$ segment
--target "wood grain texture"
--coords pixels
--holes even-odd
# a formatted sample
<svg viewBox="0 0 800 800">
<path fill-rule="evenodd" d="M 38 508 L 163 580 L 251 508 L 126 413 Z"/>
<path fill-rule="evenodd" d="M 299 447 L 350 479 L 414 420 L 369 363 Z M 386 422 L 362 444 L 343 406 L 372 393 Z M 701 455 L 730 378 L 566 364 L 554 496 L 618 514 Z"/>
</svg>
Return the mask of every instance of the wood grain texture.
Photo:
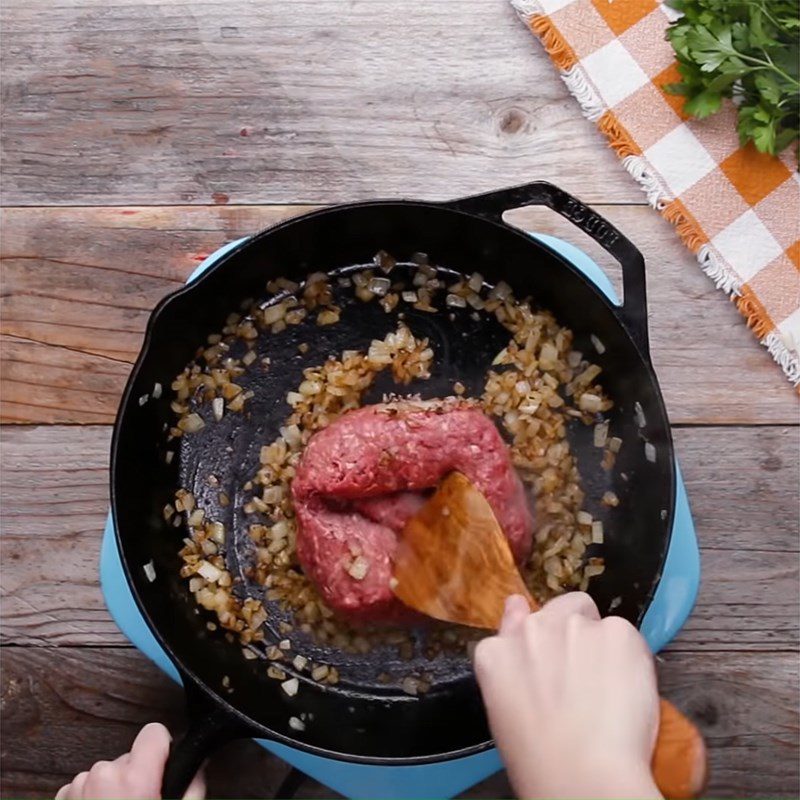
<svg viewBox="0 0 800 800">
<path fill-rule="evenodd" d="M 4 386 L 0 414 L 3 421 L 22 423 L 111 423 L 130 364 L 135 359 L 150 311 L 167 292 L 177 289 L 201 260 L 223 243 L 268 226 L 307 207 L 185 206 L 166 208 L 6 208 L 2 249 L 4 310 L 0 324 Z M 653 356 L 673 423 L 795 423 L 798 419 L 797 397 L 766 351 L 759 346 L 732 305 L 717 291 L 665 222 L 648 207 L 603 206 L 598 209 L 634 239 L 648 260 L 650 323 Z M 596 244 L 552 212 L 529 209 L 509 215 L 511 221 L 525 228 L 560 235 L 583 247 L 614 275 L 619 270 Z"/>
<path fill-rule="evenodd" d="M 537 179 L 553 179 L 590 200 L 644 202 L 644 197 L 567 91 L 541 46 L 516 17 L 507 0 L 472 0 L 467 12 L 461 2 L 298 0 L 290 4 L 211 0 L 190 3 L 74 0 L 7 0 L 3 5 L 4 50 L 3 202 L 8 205 L 333 202 L 371 197 L 423 197 L 445 199 Z"/>
<path fill-rule="evenodd" d="M 796 501 L 800 428 L 703 428 L 676 429 L 675 437 L 702 549 L 703 577 L 699 603 L 673 648 L 680 650 L 781 649 L 797 648 L 797 590 L 798 510 Z M 3 535 L 0 539 L 3 600 L 0 613 L 3 642 L 16 644 L 117 645 L 126 643 L 106 612 L 98 585 L 99 547 L 107 510 L 107 470 L 110 429 L 104 426 L 69 427 L 4 427 L 3 431 Z"/>
<path fill-rule="evenodd" d="M 781 372 L 656 212 L 570 97 L 540 45 L 516 18 L 506 0 L 417 2 L 413 0 L 298 0 L 288 3 L 152 0 L 5 0 L 0 11 L 3 34 L 1 147 L 3 216 L 0 337 L 0 422 L 28 424 L 2 427 L 0 572 L 1 796 L 47 797 L 82 768 L 125 751 L 142 723 L 158 718 L 174 728 L 183 720 L 181 692 L 128 644 L 106 612 L 98 584 L 99 545 L 108 503 L 109 426 L 151 309 L 219 245 L 317 205 L 388 196 L 446 199 L 545 178 L 595 205 L 639 246 L 647 259 L 652 351 L 672 422 L 702 548 L 703 581 L 697 606 L 684 631 L 660 659 L 661 690 L 701 726 L 711 751 L 711 797 L 798 796 L 798 780 L 798 404 Z M 287 768 L 253 743 L 239 743 L 212 759 L 209 797 L 271 797 Z M 513 223 L 573 240 L 619 277 L 604 253 L 558 217 L 528 208 L 508 215 Z M 466 793 L 469 798 L 510 797 L 502 773 Z M 328 789 L 307 779 L 297 797 L 331 797 Z"/>
<path fill-rule="evenodd" d="M 732 651 L 715 656 L 687 653 L 666 653 L 658 659 L 659 686 L 662 693 L 699 726 L 709 748 L 710 778 L 704 797 L 747 797 L 797 796 L 800 736 L 800 721 L 798 717 L 798 659 L 796 653 L 744 653 Z"/>
<path fill-rule="evenodd" d="M 8 797 L 49 797 L 78 771 L 101 759 L 113 759 L 129 747 L 139 727 L 149 721 L 162 721 L 175 730 L 182 721 L 182 692 L 136 651 L 110 648 L 6 648 L 2 650 L 3 759 L 2 794 Z M 661 691 L 701 728 L 710 749 L 710 783 L 706 797 L 796 796 L 798 789 L 797 658 L 793 654 L 728 653 L 714 659 L 701 654 L 668 654 L 659 665 Z M 253 798 L 272 796 L 287 767 L 253 743 L 241 742 L 228 747 L 211 759 L 209 770 L 209 797 Z M 504 776 L 498 775 L 469 791 L 469 798 L 492 798 L 508 796 Z M 297 793 L 300 798 L 331 797 L 331 792 L 308 778 Z"/>
<path fill-rule="evenodd" d="M 184 723 L 183 692 L 136 651 L 128 649 L 37 648 L 7 648 L 2 648 L 2 776 L 0 786 L 3 797 L 52 797 L 59 787 L 99 760 L 112 760 L 128 750 L 140 727 L 150 721 L 163 722 L 176 734 Z M 287 770 L 286 765 L 252 742 L 240 742 L 219 752 L 207 769 L 208 797 L 264 798 L 273 796 Z M 321 797 L 330 795 L 309 778 L 302 787 L 304 796 Z"/>
</svg>

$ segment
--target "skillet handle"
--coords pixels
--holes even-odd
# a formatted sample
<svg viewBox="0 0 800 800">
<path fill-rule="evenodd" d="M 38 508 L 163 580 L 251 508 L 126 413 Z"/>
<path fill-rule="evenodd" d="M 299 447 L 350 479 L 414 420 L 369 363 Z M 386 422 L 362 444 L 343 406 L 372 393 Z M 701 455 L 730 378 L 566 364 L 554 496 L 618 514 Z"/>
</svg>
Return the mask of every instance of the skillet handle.
<svg viewBox="0 0 800 800">
<path fill-rule="evenodd" d="M 162 800 L 181 800 L 194 777 L 212 752 L 227 742 L 250 735 L 246 726 L 228 710 L 221 706 L 187 676 L 182 675 L 186 696 L 189 726 L 183 737 L 172 743 L 163 776 L 161 794 Z"/>
<path fill-rule="evenodd" d="M 649 360 L 645 266 L 642 254 L 617 228 L 579 200 L 549 182 L 540 181 L 445 203 L 447 207 L 486 218 L 501 223 L 503 213 L 516 208 L 534 205 L 545 205 L 560 214 L 586 233 L 615 258 L 622 268 L 624 298 L 619 314 L 626 328 L 642 354 Z"/>
</svg>

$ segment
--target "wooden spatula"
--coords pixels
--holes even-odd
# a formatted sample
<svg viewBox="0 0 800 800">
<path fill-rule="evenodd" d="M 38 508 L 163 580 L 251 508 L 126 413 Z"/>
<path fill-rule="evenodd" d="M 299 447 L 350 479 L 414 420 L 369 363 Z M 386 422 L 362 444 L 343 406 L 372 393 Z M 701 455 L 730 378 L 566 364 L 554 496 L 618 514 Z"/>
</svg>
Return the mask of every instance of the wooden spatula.
<svg viewBox="0 0 800 800">
<path fill-rule="evenodd" d="M 540 608 L 528 591 L 517 568 L 507 541 L 489 503 L 478 489 L 461 473 L 453 472 L 444 479 L 435 493 L 405 526 L 395 557 L 393 591 L 402 602 L 422 613 L 443 621 L 492 630 L 499 628 L 507 596 L 520 593 L 527 598 L 534 612 Z M 653 776 L 662 794 L 671 800 L 687 800 L 698 796 L 705 785 L 707 770 L 705 745 L 699 730 L 668 701 L 661 699 L 660 725 L 652 764 Z"/>
</svg>

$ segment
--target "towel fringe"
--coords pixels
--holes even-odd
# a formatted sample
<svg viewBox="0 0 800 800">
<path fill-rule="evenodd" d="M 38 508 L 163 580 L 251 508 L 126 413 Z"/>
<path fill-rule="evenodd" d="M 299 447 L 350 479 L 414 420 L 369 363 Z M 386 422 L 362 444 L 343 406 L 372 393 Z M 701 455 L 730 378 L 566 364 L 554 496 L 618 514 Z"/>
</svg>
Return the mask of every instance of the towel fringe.
<svg viewBox="0 0 800 800">
<path fill-rule="evenodd" d="M 800 393 L 800 361 L 796 353 L 796 348 L 794 353 L 787 346 L 780 335 L 776 331 L 772 331 L 760 342 L 766 347 L 774 359 L 782 368 L 793 384 L 799 395 Z"/>
<path fill-rule="evenodd" d="M 666 205 L 661 211 L 662 216 L 673 225 L 684 243 L 693 253 L 697 254 L 702 245 L 706 244 L 708 239 L 680 201 L 676 200 Z"/>
<path fill-rule="evenodd" d="M 703 231 L 675 198 L 671 196 L 657 175 L 650 170 L 637 145 L 616 117 L 606 106 L 567 42 L 545 13 L 539 0 L 510 0 L 520 17 L 537 36 L 559 70 L 562 79 L 579 104 L 584 115 L 598 127 L 620 159 L 623 167 L 639 184 L 646 196 L 649 204 L 674 226 L 681 240 L 695 254 L 701 268 L 717 287 L 729 295 L 761 343 L 781 367 L 794 386 L 800 390 L 800 354 L 795 347 L 788 346 L 752 293 L 743 290 L 741 282 L 709 243 Z"/>
<path fill-rule="evenodd" d="M 641 150 L 626 129 L 612 112 L 607 111 L 597 120 L 597 127 L 608 139 L 610 145 L 620 159 L 631 157 L 641 157 Z"/>
<path fill-rule="evenodd" d="M 605 105 L 593 86 L 588 79 L 585 70 L 576 65 L 561 73 L 561 77 L 571 93 L 578 101 L 585 116 L 592 122 L 598 122 L 606 109 Z"/>
<path fill-rule="evenodd" d="M 775 328 L 774 324 L 767 314 L 761 303 L 749 287 L 745 286 L 741 290 L 739 295 L 732 298 L 740 313 L 745 317 L 747 324 L 759 339 L 763 339 Z"/>
<path fill-rule="evenodd" d="M 560 69 L 566 71 L 575 65 L 578 60 L 573 50 L 550 20 L 543 12 L 541 5 L 535 0 L 516 0 L 513 4 L 518 13 L 526 22 L 540 40 L 556 66 Z"/>
</svg>

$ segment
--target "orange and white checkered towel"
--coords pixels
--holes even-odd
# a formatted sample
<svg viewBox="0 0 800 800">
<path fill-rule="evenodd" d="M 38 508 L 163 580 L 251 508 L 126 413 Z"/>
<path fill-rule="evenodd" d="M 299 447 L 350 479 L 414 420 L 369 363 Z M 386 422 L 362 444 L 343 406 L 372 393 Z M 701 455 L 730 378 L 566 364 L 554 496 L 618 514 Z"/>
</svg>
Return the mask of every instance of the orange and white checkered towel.
<svg viewBox="0 0 800 800">
<path fill-rule="evenodd" d="M 651 204 L 674 225 L 683 241 L 696 255 L 703 269 L 732 298 L 756 334 L 795 385 L 800 384 L 800 181 L 790 148 L 778 159 L 739 145 L 734 107 L 730 104 L 715 116 L 701 121 L 688 118 L 682 111 L 683 97 L 666 94 L 661 86 L 680 79 L 665 31 L 676 12 L 654 0 L 510 0 L 520 15 L 542 42 L 588 119 L 596 122 L 630 174 L 640 182 Z"/>
</svg>

